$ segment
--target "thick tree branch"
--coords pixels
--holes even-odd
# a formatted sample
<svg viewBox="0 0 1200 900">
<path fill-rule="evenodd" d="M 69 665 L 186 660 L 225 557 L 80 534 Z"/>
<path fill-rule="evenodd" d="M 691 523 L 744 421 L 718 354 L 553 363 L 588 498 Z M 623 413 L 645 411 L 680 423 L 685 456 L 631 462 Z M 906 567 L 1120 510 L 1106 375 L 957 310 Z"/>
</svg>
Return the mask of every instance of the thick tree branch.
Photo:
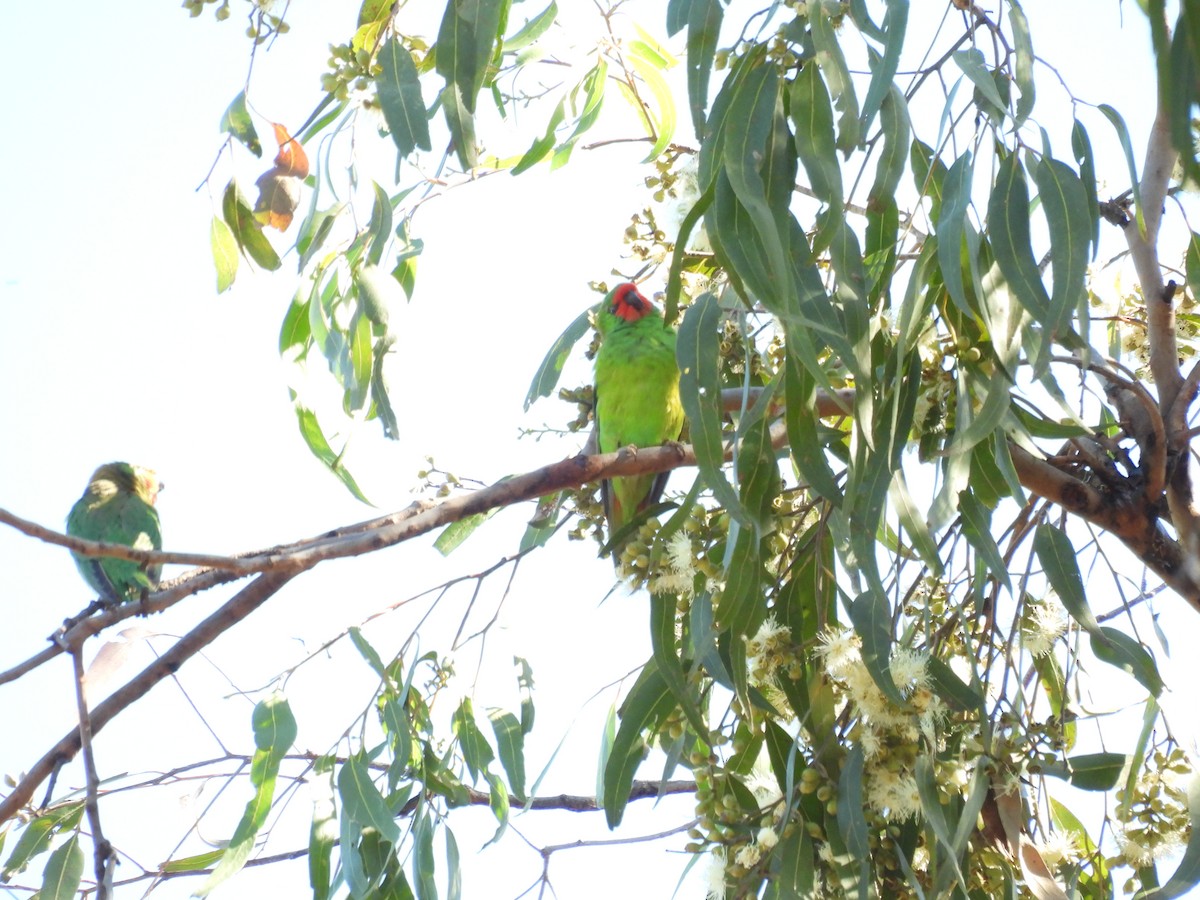
<svg viewBox="0 0 1200 900">
<path fill-rule="evenodd" d="M 1155 506 L 1149 503 L 1140 491 L 1131 491 L 1128 496 L 1103 494 L 1099 490 L 1010 442 L 1009 449 L 1020 482 L 1028 490 L 1118 537 L 1153 571 L 1194 608 L 1200 611 L 1200 584 L 1180 544 L 1169 537 L 1159 524 Z"/>
<path fill-rule="evenodd" d="M 298 566 L 288 572 L 279 571 L 261 575 L 181 639 L 165 653 L 93 709 L 90 716 L 91 730 L 94 735 L 124 709 L 143 696 L 155 685 L 178 670 L 185 661 L 245 617 L 268 599 L 304 568 Z M 37 787 L 58 767 L 74 758 L 81 746 L 80 731 L 76 728 L 67 733 L 23 775 L 10 794 L 0 801 L 0 822 L 7 821 L 29 803 Z"/>
</svg>

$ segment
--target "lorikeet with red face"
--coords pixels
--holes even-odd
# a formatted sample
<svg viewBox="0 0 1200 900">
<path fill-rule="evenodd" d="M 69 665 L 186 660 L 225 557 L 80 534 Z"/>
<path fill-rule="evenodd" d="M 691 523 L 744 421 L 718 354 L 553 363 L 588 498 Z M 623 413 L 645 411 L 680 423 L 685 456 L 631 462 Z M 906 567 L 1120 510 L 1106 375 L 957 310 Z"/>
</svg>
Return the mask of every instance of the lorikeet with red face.
<svg viewBox="0 0 1200 900">
<path fill-rule="evenodd" d="M 675 357 L 676 337 L 674 330 L 665 324 L 663 314 L 630 283 L 621 283 L 609 292 L 600 306 L 595 322 L 603 340 L 595 359 L 595 418 L 599 451 L 606 454 L 631 445 L 644 449 L 679 439 L 684 419 L 679 393 L 679 373 Z M 610 537 L 661 497 L 669 472 L 616 478 L 601 484 Z"/>
</svg>

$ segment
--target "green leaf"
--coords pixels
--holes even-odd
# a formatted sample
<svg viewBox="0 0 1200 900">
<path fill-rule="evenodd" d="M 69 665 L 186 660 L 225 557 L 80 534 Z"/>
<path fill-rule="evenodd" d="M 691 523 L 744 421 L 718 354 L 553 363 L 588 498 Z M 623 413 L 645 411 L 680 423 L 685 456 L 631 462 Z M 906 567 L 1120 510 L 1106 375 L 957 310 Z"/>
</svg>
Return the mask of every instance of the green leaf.
<svg viewBox="0 0 1200 900">
<path fill-rule="evenodd" d="M 247 108 L 244 89 L 237 95 L 224 112 L 220 124 L 220 130 L 231 135 L 246 146 L 256 157 L 262 157 L 262 146 Z"/>
<path fill-rule="evenodd" d="M 1155 697 L 1160 696 L 1164 687 L 1162 679 L 1152 656 L 1136 639 L 1125 633 L 1103 625 L 1097 634 L 1092 635 L 1091 647 L 1094 654 L 1100 659 L 1130 674 Z"/>
<path fill-rule="evenodd" d="M 383 363 L 394 342 L 394 338 L 386 336 L 377 341 L 373 354 L 374 359 L 371 378 L 371 396 L 375 415 L 381 422 L 385 438 L 392 440 L 399 440 L 400 434 L 397 417 L 391 403 L 383 368 Z"/>
<path fill-rule="evenodd" d="M 1123 119 L 1115 109 L 1106 104 L 1100 104 L 1097 108 L 1110 122 L 1116 131 L 1127 163 L 1129 176 L 1134 199 L 1136 219 L 1140 233 L 1145 234 L 1145 224 L 1143 216 L 1143 208 L 1140 193 L 1140 182 L 1137 172 L 1137 164 L 1128 130 Z"/>
<path fill-rule="evenodd" d="M 210 868 L 219 862 L 224 853 L 224 849 L 219 849 L 163 862 L 161 866 L 161 871 L 174 873 L 195 872 Z"/>
<path fill-rule="evenodd" d="M 477 529 L 497 512 L 498 508 L 482 513 L 471 515 L 450 524 L 441 533 L 435 541 L 434 546 L 443 556 L 447 556 L 455 550 L 471 536 Z"/>
<path fill-rule="evenodd" d="M 543 11 L 532 18 L 510 38 L 506 38 L 503 43 L 504 52 L 515 52 L 533 43 L 552 26 L 558 14 L 558 8 L 555 0 L 551 0 L 550 4 Z"/>
<path fill-rule="evenodd" d="M 958 499 L 959 511 L 962 517 L 963 534 L 979 556 L 979 558 L 1001 585 L 1011 592 L 1011 585 L 1007 569 L 1002 555 L 991 533 L 991 510 L 984 507 L 970 490 L 959 492 Z"/>
<path fill-rule="evenodd" d="M 973 315 L 964 287 L 961 250 L 964 230 L 969 227 L 967 214 L 971 199 L 971 191 L 973 176 L 973 158 L 970 151 L 965 151 L 953 164 L 941 182 L 942 198 L 936 225 L 938 257 L 945 286 L 951 298 L 964 314 Z"/>
<path fill-rule="evenodd" d="M 309 780 L 308 785 L 313 807 L 308 852 L 310 885 L 313 889 L 313 900 L 329 900 L 331 883 L 331 853 L 339 833 L 336 811 L 333 800 L 333 786 L 332 779 L 333 757 L 324 756 L 319 758 L 314 766 L 314 777 Z"/>
<path fill-rule="evenodd" d="M 419 900 L 437 900 L 438 896 L 435 879 L 435 866 L 432 843 L 434 825 L 427 808 L 423 804 L 413 827 L 414 851 L 414 867 L 416 895 Z"/>
<path fill-rule="evenodd" d="M 365 503 L 369 503 L 349 471 L 341 464 L 339 456 L 332 451 L 321 429 L 315 413 L 296 402 L 295 408 L 301 433 L 311 452 L 332 472 L 341 480 L 356 498 Z"/>
<path fill-rule="evenodd" d="M 577 342 L 587 333 L 590 327 L 589 315 L 594 307 L 580 313 L 553 343 L 534 376 L 524 402 L 526 412 L 537 399 L 551 396 L 558 383 L 564 366 Z"/>
<path fill-rule="evenodd" d="M 1094 637 L 1100 633 L 1100 627 L 1087 602 L 1073 546 L 1068 538 L 1057 528 L 1048 524 L 1041 524 L 1036 530 L 1033 546 L 1051 586 L 1058 595 L 1064 606 L 1075 620 Z"/>
<path fill-rule="evenodd" d="M 475 114 L 477 96 L 484 83 L 494 46 L 502 36 L 498 32 L 508 10 L 509 0 L 449 0 L 438 33 L 436 52 L 436 70 L 449 84 L 458 87 L 463 108 L 471 115 Z"/>
<path fill-rule="evenodd" d="M 848 154 L 860 142 L 859 108 L 848 66 L 830 18 L 830 7 L 823 3 L 815 3 L 809 8 L 809 21 L 814 45 L 816 49 L 816 59 L 836 106 L 839 111 L 837 148 Z"/>
<path fill-rule="evenodd" d="M 238 266 L 238 246 L 232 231 L 227 224 L 214 215 L 210 229 L 210 242 L 217 275 L 217 292 L 222 293 L 230 287 L 235 279 Z"/>
<path fill-rule="evenodd" d="M 378 652 L 366 639 L 358 626 L 351 626 L 347 631 L 355 647 L 379 677 L 386 682 L 388 678 L 387 670 Z"/>
<path fill-rule="evenodd" d="M 255 790 L 254 796 L 250 799 L 221 859 L 195 896 L 204 897 L 243 868 L 255 846 L 256 837 L 266 822 L 274 795 L 274 788 L 282 759 L 294 743 L 297 733 L 297 725 L 287 700 L 282 694 L 276 693 L 257 703 L 251 716 L 256 750 L 251 762 L 250 781 Z"/>
<path fill-rule="evenodd" d="M 1191 826 L 1188 841 L 1178 866 L 1164 885 L 1158 888 L 1138 895 L 1138 900 L 1172 900 L 1172 898 L 1184 896 L 1196 885 L 1200 882 L 1200 774 L 1193 774 L 1188 790 L 1188 813 Z"/>
<path fill-rule="evenodd" d="M 751 281 L 769 306 L 782 307 L 782 298 L 791 293 L 790 271 L 780 231 L 767 197 L 763 177 L 759 168 L 768 156 L 768 146 L 774 125 L 780 79 L 774 66 L 763 64 L 751 69 L 738 83 L 727 114 L 738 126 L 729 129 L 722 141 L 723 171 L 738 202 L 745 211 L 750 228 L 748 232 L 736 235 L 722 235 L 722 241 L 728 244 L 730 236 L 742 245 L 742 250 L 754 258 L 758 275 L 757 283 Z M 739 273 L 749 281 L 752 273 Z"/>
<path fill-rule="evenodd" d="M 446 846 L 447 870 L 447 900 L 460 900 L 462 888 L 462 876 L 460 862 L 460 855 L 454 835 L 447 824 L 444 831 Z"/>
<path fill-rule="evenodd" d="M 811 374 L 804 365 L 794 342 L 788 338 L 786 342 L 785 375 L 785 415 L 791 455 L 800 473 L 811 489 L 836 506 L 840 505 L 843 498 L 819 435 L 819 422 L 815 409 L 816 384 Z M 785 325 L 785 336 L 791 330 Z"/>
<path fill-rule="evenodd" d="M 680 394 L 700 472 L 717 501 L 735 518 L 750 525 L 736 492 L 723 474 L 724 456 L 723 449 L 718 350 L 719 326 L 722 316 L 719 302 L 714 294 L 705 292 L 686 311 L 677 335 L 677 359 L 680 371 Z"/>
<path fill-rule="evenodd" d="M 473 780 L 477 780 L 480 773 L 485 772 L 495 757 L 493 750 L 475 722 L 472 703 L 469 698 L 464 698 L 453 715 L 451 720 L 452 730 L 457 738 L 466 764 Z"/>
<path fill-rule="evenodd" d="M 1009 6 L 1009 17 L 1016 51 L 1015 80 L 1021 95 L 1017 102 L 1013 128 L 1018 129 L 1025 123 L 1034 108 L 1036 96 L 1033 71 L 1034 61 L 1034 54 L 1028 21 L 1019 1 L 1013 0 Z"/>
<path fill-rule="evenodd" d="M 1115 787 L 1128 760 L 1124 754 L 1107 752 L 1073 755 L 1066 760 L 1071 784 L 1082 790 L 1093 791 L 1108 791 Z"/>
<path fill-rule="evenodd" d="M 533 141 L 529 149 L 512 169 L 510 174 L 517 175 L 531 168 L 547 156 L 553 148 L 557 138 L 557 129 L 565 118 L 566 112 L 566 103 L 565 98 L 557 104 L 546 127 L 544 134 Z"/>
<path fill-rule="evenodd" d="M 868 830 L 864 812 L 863 780 L 864 756 L 861 745 L 854 743 L 849 748 L 838 778 L 836 819 L 839 833 L 851 858 L 857 861 L 864 879 L 868 871 L 871 853 L 868 841 Z"/>
<path fill-rule="evenodd" d="M 935 781 L 932 760 L 928 755 L 922 754 L 917 759 L 915 769 L 915 777 L 925 821 L 936 837 L 939 844 L 949 852 L 950 870 L 963 888 L 963 894 L 966 894 L 966 883 L 960 865 L 959 854 L 954 851 L 955 839 L 951 832 L 951 824 L 946 817 L 946 811 L 941 805 Z M 972 816 L 972 826 L 975 820 Z"/>
<path fill-rule="evenodd" d="M 885 52 L 881 56 L 868 46 L 869 57 L 872 74 L 860 117 L 860 135 L 868 133 L 885 97 L 892 88 L 899 64 L 901 53 L 904 47 L 909 9 L 909 0 L 887 0 L 887 8 L 882 28 Z"/>
<path fill-rule="evenodd" d="M 689 686 L 685 666 L 676 649 L 676 618 L 677 600 L 675 595 L 651 592 L 650 601 L 650 630 L 653 655 L 660 675 L 667 684 L 678 705 L 701 740 L 709 741 L 708 729 L 696 698 Z"/>
<path fill-rule="evenodd" d="M 937 695 L 953 710 L 966 713 L 980 713 L 985 709 L 986 696 L 978 684 L 969 685 L 962 681 L 949 665 L 937 657 L 931 656 L 927 659 L 927 672 L 931 686 Z"/>
<path fill-rule="evenodd" d="M 84 854 L 79 842 L 79 833 L 75 832 L 71 837 L 51 854 L 44 869 L 41 889 L 38 895 L 39 900 L 73 900 L 81 880 L 85 862 Z"/>
<path fill-rule="evenodd" d="M 447 84 L 440 95 L 440 99 L 457 157 L 464 170 L 469 171 L 478 164 L 478 147 L 473 112 L 467 108 L 463 101 L 462 94 L 457 84 Z"/>
<path fill-rule="evenodd" d="M 259 266 L 273 272 L 281 267 L 281 262 L 276 252 L 264 234 L 261 225 L 254 216 L 253 211 L 241 193 L 234 179 L 228 183 L 223 196 L 222 209 L 223 217 L 242 251 Z"/>
<path fill-rule="evenodd" d="M 77 801 L 54 808 L 30 822 L 21 830 L 20 835 L 0 875 L 0 881 L 7 881 L 15 874 L 24 870 L 32 859 L 48 850 L 53 836 L 58 833 L 75 828 L 84 813 L 84 801 Z"/>
<path fill-rule="evenodd" d="M 843 200 L 841 172 L 837 157 L 833 124 L 833 111 L 828 92 L 818 67 L 809 65 L 802 68 L 792 82 L 789 94 L 791 117 L 795 123 L 796 150 L 807 173 L 814 193 L 829 207 L 840 211 Z"/>
<path fill-rule="evenodd" d="M 366 25 L 383 21 L 389 14 L 393 5 L 393 0 L 363 0 L 356 23 L 360 27 Z"/>
<path fill-rule="evenodd" d="M 349 347 L 352 379 L 346 387 L 347 408 L 350 412 L 362 410 L 367 403 L 371 382 L 373 358 L 371 323 L 360 308 L 351 318 L 347 336 L 350 342 Z"/>
<path fill-rule="evenodd" d="M 890 662 L 892 639 L 892 623 L 891 612 L 886 595 L 881 590 L 869 590 L 862 593 L 850 603 L 849 610 L 854 629 L 862 641 L 861 653 L 863 661 L 876 684 L 889 700 L 901 708 L 907 707 L 907 703 L 901 696 L 891 675 Z"/>
<path fill-rule="evenodd" d="M 1032 249 L 1030 233 L 1029 196 L 1024 171 L 1016 154 L 1012 154 L 1002 163 L 989 201 L 988 222 L 997 264 L 1016 297 L 1038 322 L 1046 323 L 1049 318 L 1050 299 L 1045 290 Z"/>
<path fill-rule="evenodd" d="M 923 561 L 934 574 L 939 574 L 944 570 L 936 542 L 921 511 L 917 508 L 908 490 L 903 470 L 898 468 L 893 474 L 888 493 L 901 525 Z"/>
<path fill-rule="evenodd" d="M 299 289 L 294 296 L 285 317 L 280 333 L 279 350 L 281 355 L 293 347 L 302 347 L 300 354 L 302 358 L 311 339 L 310 311 L 309 306 L 310 300 Z"/>
<path fill-rule="evenodd" d="M 1042 324 L 1051 339 L 1060 338 L 1069 330 L 1073 313 L 1088 301 L 1086 282 L 1091 223 L 1086 192 L 1080 177 L 1063 162 L 1044 156 L 1035 173 L 1035 179 L 1047 221 L 1051 245 L 1051 266 L 1053 285 L 1047 319 Z"/>
<path fill-rule="evenodd" d="M 646 115 L 652 118 L 653 124 L 650 135 L 655 141 L 644 162 L 648 163 L 658 158 L 671 142 L 675 132 L 677 117 L 672 93 L 651 54 L 644 52 L 638 53 L 636 46 L 629 56 L 629 60 L 640 78 L 646 83 L 655 99 L 656 107 L 656 116 L 650 109 L 648 104 L 643 104 Z"/>
<path fill-rule="evenodd" d="M 326 211 L 314 211 L 302 224 L 297 239 L 296 246 L 299 256 L 297 268 L 302 272 L 311 260 L 324 245 L 345 205 L 339 204 Z M 313 191 L 313 201 L 317 199 L 318 193 Z"/>
<path fill-rule="evenodd" d="M 620 710 L 620 723 L 604 768 L 602 799 L 608 826 L 613 829 L 621 822 L 635 773 L 647 749 L 640 733 L 666 715 L 674 705 L 674 697 L 652 658 L 645 665 Z"/>
<path fill-rule="evenodd" d="M 518 687 L 522 696 L 521 707 L 521 730 L 523 735 L 527 735 L 532 732 L 535 720 L 535 707 L 532 694 L 534 685 L 531 667 L 527 660 L 521 657 L 514 656 L 514 663 L 518 671 Z"/>
<path fill-rule="evenodd" d="M 373 266 L 378 266 L 382 259 L 384 251 L 391 237 L 393 218 L 393 207 L 391 199 L 383 188 L 376 182 L 372 182 L 375 197 L 367 233 L 373 237 L 367 255 L 366 262 Z M 361 275 L 361 267 L 356 274 Z"/>
<path fill-rule="evenodd" d="M 958 51 L 953 54 L 952 59 L 987 100 L 991 104 L 1002 113 L 1007 110 L 1007 103 L 1000 95 L 992 76 L 992 71 L 987 67 L 983 54 L 980 50 L 973 48 L 969 50 Z"/>
<path fill-rule="evenodd" d="M 1087 131 L 1079 121 L 1075 120 L 1072 130 L 1071 140 L 1073 153 L 1079 166 L 1079 175 L 1087 195 L 1088 211 L 1088 219 L 1091 223 L 1090 239 L 1093 260 L 1098 250 L 1100 222 L 1098 208 L 1097 182 L 1094 157 Z"/>
<path fill-rule="evenodd" d="M 352 822 L 357 826 L 374 828 L 387 840 L 394 844 L 400 839 L 400 829 L 387 802 L 372 780 L 365 756 L 361 752 L 349 756 L 340 768 L 337 777 L 338 794 L 341 800 L 341 812 L 343 819 Z"/>
<path fill-rule="evenodd" d="M 697 135 L 706 133 L 706 114 L 710 79 L 723 17 L 723 9 L 719 0 L 690 0 L 687 13 L 687 75 L 688 93 L 694 131 Z"/>
<path fill-rule="evenodd" d="M 488 715 L 497 743 L 498 755 L 513 795 L 519 799 L 525 799 L 525 786 L 524 733 L 521 722 L 511 713 L 497 708 L 489 708 Z"/>
<path fill-rule="evenodd" d="M 381 110 L 401 158 L 406 158 L 418 148 L 427 151 L 432 149 L 426 110 L 422 96 L 419 75 L 411 55 L 398 38 L 392 36 L 379 50 L 377 61 L 382 70 L 376 79 L 377 94 Z"/>
<path fill-rule="evenodd" d="M 888 199 L 894 204 L 894 197 L 908 160 L 908 151 L 911 127 L 907 102 L 903 93 L 894 84 L 883 100 L 881 108 L 881 130 L 883 145 L 869 197 L 877 201 Z"/>
</svg>

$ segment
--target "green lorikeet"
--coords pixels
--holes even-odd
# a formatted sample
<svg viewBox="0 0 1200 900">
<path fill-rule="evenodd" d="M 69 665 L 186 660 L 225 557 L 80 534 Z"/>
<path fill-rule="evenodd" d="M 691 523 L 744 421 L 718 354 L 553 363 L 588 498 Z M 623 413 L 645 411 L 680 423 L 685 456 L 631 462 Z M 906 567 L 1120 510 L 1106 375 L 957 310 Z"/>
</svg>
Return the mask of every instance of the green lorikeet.
<svg viewBox="0 0 1200 900">
<path fill-rule="evenodd" d="M 648 448 L 679 439 L 684 419 L 679 393 L 679 373 L 675 357 L 676 333 L 665 324 L 662 313 L 629 282 L 614 287 L 601 304 L 595 321 L 602 340 L 595 359 L 595 419 L 599 452 L 608 454 L 626 446 Z M 602 483 L 602 494 L 610 537 L 659 499 L 670 473 L 662 473 L 616 478 Z"/>
<path fill-rule="evenodd" d="M 162 485 L 154 471 L 122 462 L 113 462 L 101 466 L 95 470 L 83 495 L 74 505 L 67 519 L 67 533 L 78 538 L 122 544 L 141 549 L 161 549 L 162 543 L 159 516 L 154 504 Z M 146 567 L 134 561 L 112 558 L 90 557 L 74 554 L 77 566 L 85 580 L 105 602 L 119 603 L 137 599 L 156 587 L 161 568 L 157 565 Z"/>
</svg>

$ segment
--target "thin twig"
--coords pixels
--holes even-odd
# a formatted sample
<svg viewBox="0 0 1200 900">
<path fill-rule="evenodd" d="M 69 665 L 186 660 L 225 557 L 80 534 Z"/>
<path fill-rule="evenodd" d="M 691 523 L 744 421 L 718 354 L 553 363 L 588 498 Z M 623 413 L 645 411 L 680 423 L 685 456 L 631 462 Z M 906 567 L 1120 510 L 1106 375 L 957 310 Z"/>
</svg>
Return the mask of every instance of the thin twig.
<svg viewBox="0 0 1200 900">
<path fill-rule="evenodd" d="M 92 726 L 85 694 L 85 671 L 82 659 L 82 646 L 71 649 L 79 725 L 78 733 L 86 781 L 85 808 L 92 834 L 94 867 L 97 900 L 107 900 L 111 895 L 113 876 L 117 860 L 111 844 L 104 836 L 98 806 L 99 777 L 95 762 L 92 744 Z"/>
</svg>

